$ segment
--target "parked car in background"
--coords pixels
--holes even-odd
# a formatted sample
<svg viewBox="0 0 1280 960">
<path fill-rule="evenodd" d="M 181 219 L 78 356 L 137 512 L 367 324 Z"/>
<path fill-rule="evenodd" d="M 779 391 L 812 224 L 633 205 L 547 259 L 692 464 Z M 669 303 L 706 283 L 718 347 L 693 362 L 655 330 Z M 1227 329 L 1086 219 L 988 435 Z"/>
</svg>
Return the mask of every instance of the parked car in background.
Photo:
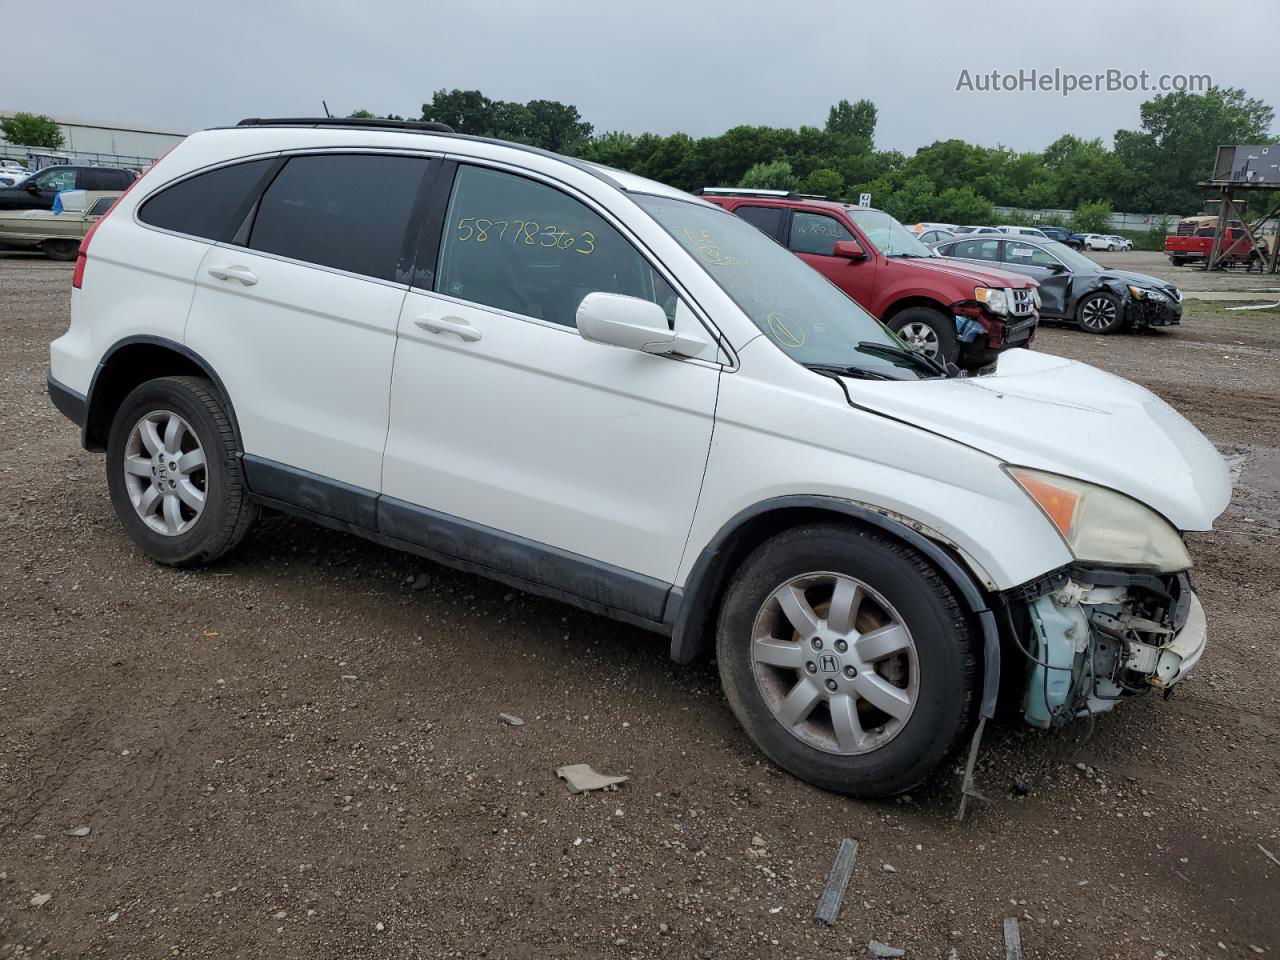
<svg viewBox="0 0 1280 960">
<path fill-rule="evenodd" d="M 1208 261 L 1217 231 L 1217 216 L 1197 216 L 1182 219 L 1179 223 L 1175 233 L 1166 237 L 1164 250 L 1172 265 L 1177 266 Z M 1249 267 L 1269 256 L 1271 245 L 1278 241 L 1274 234 L 1268 239 L 1259 238 L 1257 244 L 1252 246 L 1238 219 L 1228 222 L 1226 234 L 1222 242 L 1224 265 Z"/>
<path fill-rule="evenodd" d="M 950 232 L 954 232 L 957 226 L 953 224 L 928 222 L 921 222 L 913 225 L 909 228 L 911 232 L 921 237 L 926 232 L 934 230 L 942 230 Z"/>
<path fill-rule="evenodd" d="M 123 192 L 136 178 L 136 174 L 127 169 L 98 166 L 70 166 L 50 166 L 33 174 L 16 184 L 0 188 L 0 210 L 25 209 L 51 209 L 56 196 L 63 191 L 84 190 L 95 192 Z"/>
<path fill-rule="evenodd" d="M 1113 251 L 1119 248 L 1117 242 L 1114 238 L 1104 235 L 1090 233 L 1078 234 L 1082 249 L 1093 251 Z"/>
<path fill-rule="evenodd" d="M 931 247 L 946 240 L 953 238 L 958 235 L 949 230 L 935 228 L 924 231 L 917 236 L 920 242 L 927 246 Z"/>
<path fill-rule="evenodd" d="M 990 226 L 967 225 L 963 225 L 952 228 L 952 232 L 958 234 L 982 233 L 991 232 L 994 228 Z"/>
<path fill-rule="evenodd" d="M 1034 237 L 1040 239 L 1049 239 L 1040 228 L 1012 225 L 998 225 L 994 229 L 1001 233 Z"/>
<path fill-rule="evenodd" d="M 823 788 L 875 798 L 901 794 L 943 769 L 1005 701 L 1035 726 L 1048 729 L 1181 682 L 1202 656 L 1208 635 L 1182 531 L 1210 529 L 1231 498 L 1225 461 L 1197 429 L 1144 388 L 1073 360 L 1014 349 L 991 375 L 963 379 L 908 349 L 859 305 L 744 219 L 661 183 L 526 146 L 444 133 L 436 125 L 320 119 L 253 122 L 191 135 L 159 161 L 84 240 L 70 282 L 70 328 L 50 344 L 49 396 L 91 451 L 105 451 L 105 484 L 122 529 L 143 555 L 176 568 L 209 565 L 244 540 L 264 504 L 665 635 L 677 663 L 713 654 L 731 710 L 751 739 L 778 765 Z M 896 250 L 959 286 L 995 275 L 1029 292 L 1028 278 L 921 256 L 914 236 L 882 213 L 856 210 L 861 265 L 895 274 Z M 470 659 L 451 663 L 478 697 L 502 684 L 479 643 Z M 829 208 L 780 208 L 799 238 L 828 239 Z M 1130 717 L 1133 755 L 1153 721 L 1147 708 Z M 145 606 L 147 574 L 133 568 L 127 588 Z M 191 631 L 180 613 L 172 626 L 175 657 Z M 174 614 L 160 602 L 142 611 L 164 625 Z M 52 463 L 72 455 L 42 435 Z M 240 672 L 257 670 L 256 653 L 245 645 Z M 253 565 L 277 551 L 261 544 Z"/>
<path fill-rule="evenodd" d="M 30 173 L 26 168 L 15 161 L 9 160 L 0 160 L 0 186 L 10 186 L 27 177 Z"/>
<path fill-rule="evenodd" d="M 90 227 L 108 210 L 122 192 L 67 191 L 58 195 L 52 210 L 14 210 L 0 211 L 0 244 L 18 248 L 38 248 L 50 259 L 68 261 L 75 260 L 81 240 Z"/>
<path fill-rule="evenodd" d="M 1056 226 L 1043 226 L 1037 229 L 1048 239 L 1063 243 L 1078 249 L 1080 245 L 1080 241 L 1076 239 L 1076 235 L 1064 227 Z"/>
<path fill-rule="evenodd" d="M 1091 333 L 1108 334 L 1127 328 L 1178 325 L 1182 319 L 1182 294 L 1174 284 L 1148 275 L 1105 268 L 1081 253 L 1055 241 L 1008 237 L 999 233 L 961 238 L 937 247 L 939 254 L 977 264 L 988 264 L 1035 279 L 1039 284 L 1041 318 L 1074 322 Z"/>
<path fill-rule="evenodd" d="M 1131 239 L 1120 235 L 1107 235 L 1107 239 L 1114 241 L 1116 245 L 1116 249 L 1122 251 L 1129 251 L 1133 249 L 1133 243 Z"/>
<path fill-rule="evenodd" d="M 1003 349 L 1031 344 L 1037 324 L 1035 282 L 1004 271 L 963 267 L 944 262 L 892 216 L 882 211 L 836 202 L 730 188 L 710 188 L 702 191 L 704 198 L 744 218 L 804 260 L 923 354 L 975 370 L 990 364 Z"/>
</svg>

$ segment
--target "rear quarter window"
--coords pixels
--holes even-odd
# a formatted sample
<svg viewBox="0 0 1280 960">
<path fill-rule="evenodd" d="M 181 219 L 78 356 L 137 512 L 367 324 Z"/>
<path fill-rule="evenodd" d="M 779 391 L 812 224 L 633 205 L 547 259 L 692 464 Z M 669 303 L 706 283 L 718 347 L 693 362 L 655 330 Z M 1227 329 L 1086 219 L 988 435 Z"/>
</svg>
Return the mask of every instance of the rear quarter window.
<svg viewBox="0 0 1280 960">
<path fill-rule="evenodd" d="M 231 221 L 243 218 L 246 203 L 256 191 L 275 160 L 263 159 L 223 167 L 190 177 L 164 189 L 144 202 L 139 210 L 138 219 L 148 225 L 206 239 L 223 240 L 240 225 Z"/>
</svg>

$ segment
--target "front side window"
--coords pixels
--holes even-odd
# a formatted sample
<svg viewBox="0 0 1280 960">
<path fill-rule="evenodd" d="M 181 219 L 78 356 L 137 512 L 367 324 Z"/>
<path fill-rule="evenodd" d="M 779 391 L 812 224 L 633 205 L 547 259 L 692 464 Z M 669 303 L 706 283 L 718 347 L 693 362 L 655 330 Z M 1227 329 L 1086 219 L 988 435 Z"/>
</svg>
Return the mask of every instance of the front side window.
<svg viewBox="0 0 1280 960">
<path fill-rule="evenodd" d="M 50 171 L 36 175 L 34 182 L 42 192 L 59 192 L 76 188 L 76 171 L 72 169 Z"/>
<path fill-rule="evenodd" d="M 102 197 L 97 200 L 94 203 L 86 213 L 85 217 L 99 217 L 105 214 L 117 200 L 117 197 Z"/>
<path fill-rule="evenodd" d="M 816 255 L 832 256 L 836 242 L 854 240 L 852 233 L 835 218 L 827 215 L 801 211 L 793 212 L 789 246 L 793 252 Z"/>
<path fill-rule="evenodd" d="M 575 328 L 577 307 L 588 293 L 609 292 L 642 298 L 663 306 L 670 322 L 674 320 L 677 295 L 623 236 L 587 206 L 551 186 L 505 172 L 468 165 L 459 166 L 443 230 L 440 264 L 435 281 L 436 292 L 491 307 Z"/>
<path fill-rule="evenodd" d="M 916 379 L 929 375 L 909 360 L 892 359 L 862 347 L 866 342 L 903 350 L 903 344 L 858 304 L 801 259 L 741 219 L 715 206 L 695 201 L 633 193 L 632 198 L 691 255 L 773 344 L 799 363 L 854 367 L 888 379 Z"/>
<path fill-rule="evenodd" d="M 205 239 L 222 240 L 240 224 L 230 222 L 245 212 L 245 205 L 274 161 L 265 159 L 218 168 L 190 177 L 162 190 L 144 202 L 138 212 L 139 221 L 152 226 Z"/>
<path fill-rule="evenodd" d="M 251 249 L 375 278 L 395 281 L 405 243 L 406 231 L 428 162 L 426 158 L 388 155 L 341 154 L 291 157 L 264 193 L 247 244 Z"/>
<path fill-rule="evenodd" d="M 1040 247 L 1030 244 L 1011 240 L 1006 242 L 1005 256 L 1007 261 L 1014 264 L 1018 264 L 1049 268 L 1061 265 L 1058 260 Z"/>
</svg>

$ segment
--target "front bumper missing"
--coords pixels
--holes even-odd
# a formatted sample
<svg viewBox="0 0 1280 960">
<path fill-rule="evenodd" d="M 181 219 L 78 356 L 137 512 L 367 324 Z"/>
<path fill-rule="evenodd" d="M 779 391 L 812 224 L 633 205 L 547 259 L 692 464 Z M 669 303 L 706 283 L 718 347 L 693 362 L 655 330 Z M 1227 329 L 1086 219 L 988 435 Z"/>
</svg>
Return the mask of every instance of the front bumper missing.
<svg viewBox="0 0 1280 960">
<path fill-rule="evenodd" d="M 1030 664 L 1022 702 L 1024 717 L 1033 726 L 1047 728 L 1062 725 L 1076 718 L 1108 711 L 1121 701 L 1156 691 L 1167 695 L 1198 664 L 1207 643 L 1205 613 L 1185 574 L 1161 578 L 1150 574 L 1072 569 L 1067 575 L 1046 582 L 1034 594 L 1022 596 L 1022 615 L 1010 618 L 1015 640 Z"/>
</svg>

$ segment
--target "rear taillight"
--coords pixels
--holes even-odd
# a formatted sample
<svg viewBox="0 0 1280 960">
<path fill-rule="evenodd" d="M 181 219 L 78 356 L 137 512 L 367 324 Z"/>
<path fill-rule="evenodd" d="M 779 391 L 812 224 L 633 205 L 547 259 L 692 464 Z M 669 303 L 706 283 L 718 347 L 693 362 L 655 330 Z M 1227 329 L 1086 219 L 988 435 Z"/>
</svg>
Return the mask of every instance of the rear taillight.
<svg viewBox="0 0 1280 960">
<path fill-rule="evenodd" d="M 82 288 L 84 271 L 86 266 L 89 248 L 94 235 L 103 222 L 114 210 L 124 198 L 174 147 L 170 147 L 122 192 L 120 196 L 96 222 L 90 226 L 79 246 L 73 274 L 72 283 L 73 288 L 78 289 Z"/>
</svg>

